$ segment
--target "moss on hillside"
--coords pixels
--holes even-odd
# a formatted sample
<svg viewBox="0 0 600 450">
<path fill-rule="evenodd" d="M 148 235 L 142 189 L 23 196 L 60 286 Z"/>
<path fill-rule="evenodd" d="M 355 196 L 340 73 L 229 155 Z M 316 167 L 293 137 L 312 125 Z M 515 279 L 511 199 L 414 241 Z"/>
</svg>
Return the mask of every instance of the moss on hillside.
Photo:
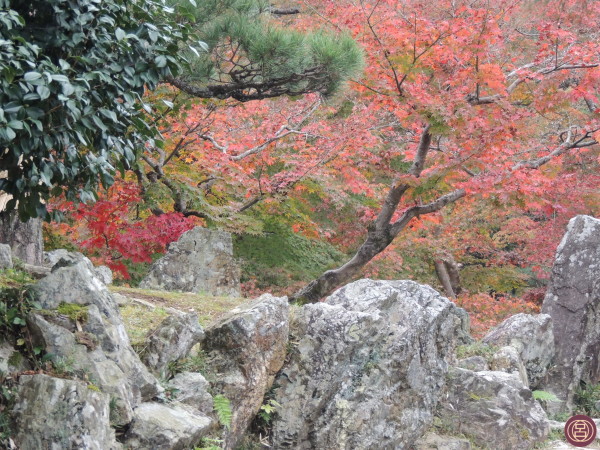
<svg viewBox="0 0 600 450">
<path fill-rule="evenodd" d="M 271 224 L 265 233 L 258 235 L 251 235 L 247 234 L 236 236 L 234 240 L 234 255 L 242 260 L 242 283 L 252 279 L 256 280 L 258 288 L 264 289 L 273 286 L 285 287 L 298 281 L 309 281 L 320 275 L 324 271 L 338 265 L 344 261 L 345 255 L 326 242 L 308 238 L 299 234 L 295 234 L 281 225 Z"/>
</svg>

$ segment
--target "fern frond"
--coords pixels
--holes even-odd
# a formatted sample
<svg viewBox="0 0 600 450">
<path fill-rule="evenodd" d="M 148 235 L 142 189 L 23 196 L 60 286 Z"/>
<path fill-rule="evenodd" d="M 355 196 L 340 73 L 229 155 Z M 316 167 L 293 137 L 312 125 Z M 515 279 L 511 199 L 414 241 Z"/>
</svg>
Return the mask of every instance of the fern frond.
<svg viewBox="0 0 600 450">
<path fill-rule="evenodd" d="M 229 400 L 225 396 L 221 395 L 216 395 L 213 399 L 213 408 L 218 418 L 221 425 L 228 429 L 231 425 L 232 413 L 231 404 Z"/>
</svg>

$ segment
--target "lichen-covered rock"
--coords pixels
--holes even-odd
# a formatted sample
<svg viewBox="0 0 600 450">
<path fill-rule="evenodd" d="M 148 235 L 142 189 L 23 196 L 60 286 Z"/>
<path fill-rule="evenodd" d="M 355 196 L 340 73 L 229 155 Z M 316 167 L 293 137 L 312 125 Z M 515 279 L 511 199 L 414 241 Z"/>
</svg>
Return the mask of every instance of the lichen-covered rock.
<svg viewBox="0 0 600 450">
<path fill-rule="evenodd" d="M 109 393 L 116 398 L 115 423 L 124 424 L 131 420 L 133 407 L 145 400 L 149 400 L 162 390 L 157 381 L 149 372 L 132 348 L 123 324 L 118 307 L 105 285 L 96 278 L 93 266 L 87 258 L 81 255 L 71 258 L 61 258 L 54 266 L 51 274 L 37 283 L 34 287 L 39 303 L 47 313 L 33 312 L 28 318 L 28 326 L 37 345 L 41 345 L 56 359 L 70 362 L 73 369 L 89 373 L 103 392 Z M 70 303 L 84 307 L 86 317 L 76 325 L 73 320 L 52 312 L 62 303 Z"/>
<path fill-rule="evenodd" d="M 29 363 L 20 352 L 7 342 L 0 342 L 0 372 L 5 373 L 12 373 L 30 369 Z"/>
<path fill-rule="evenodd" d="M 225 432 L 224 441 L 225 448 L 230 449 L 234 448 L 259 410 L 265 394 L 272 385 L 275 375 L 282 366 L 285 359 L 289 328 L 289 307 L 287 297 L 280 298 L 265 294 L 254 301 L 249 305 L 236 308 L 217 324 L 206 330 L 206 336 L 202 346 L 208 354 L 208 362 L 215 380 L 212 384 L 215 391 L 221 393 L 230 400 L 233 414 L 230 428 Z"/>
<path fill-rule="evenodd" d="M 68 257 L 68 255 L 72 253 L 65 249 L 58 249 L 50 251 L 43 253 L 43 264 L 51 268 L 58 262 L 61 258 Z"/>
<path fill-rule="evenodd" d="M 134 413 L 134 419 L 125 436 L 124 441 L 127 448 L 139 450 L 186 450 L 194 447 L 200 440 L 210 430 L 212 423 L 211 419 L 196 413 L 184 405 L 174 402 L 169 404 L 149 403 L 144 403 L 137 407 Z"/>
<path fill-rule="evenodd" d="M 0 269 L 9 269 L 13 267 L 12 254 L 10 245 L 6 244 L 0 243 Z"/>
<path fill-rule="evenodd" d="M 208 382 L 201 373 L 191 372 L 183 372 L 175 375 L 169 382 L 169 386 L 177 390 L 175 396 L 178 402 L 188 405 L 196 409 L 206 415 L 210 415 L 213 411 L 213 399 L 211 395 L 208 391 L 210 387 Z"/>
<path fill-rule="evenodd" d="M 18 448 L 25 450 L 42 449 L 68 449 L 109 450 L 123 448 L 116 442 L 114 429 L 109 426 L 109 408 L 110 396 L 92 390 L 83 382 L 50 377 L 46 375 L 22 375 L 19 380 L 16 401 L 12 413 L 15 422 L 13 439 Z"/>
<path fill-rule="evenodd" d="M 588 384 L 599 384 L 600 377 L 600 220 L 587 216 L 578 216 L 570 220 L 566 233 L 557 250 L 550 283 L 542 308 L 542 312 L 552 317 L 556 354 L 552 370 L 548 373 L 548 381 L 544 383 L 543 389 L 553 393 L 564 402 L 555 402 L 550 406 L 554 409 L 572 410 L 574 393 L 582 381 Z"/>
<path fill-rule="evenodd" d="M 510 345 L 517 349 L 527 371 L 529 385 L 533 388 L 537 388 L 540 382 L 545 376 L 554 356 L 554 339 L 552 321 L 551 317 L 545 314 L 533 315 L 520 313 L 510 317 L 497 326 L 484 337 L 483 341 L 489 345 L 502 346 Z"/>
<path fill-rule="evenodd" d="M 504 346 L 494 353 L 490 362 L 490 367 L 492 371 L 499 371 L 517 375 L 525 387 L 529 387 L 529 383 L 527 373 L 518 351 L 515 347 L 509 346 Z"/>
<path fill-rule="evenodd" d="M 100 279 L 105 285 L 109 285 L 112 284 L 113 280 L 113 275 L 111 270 L 108 266 L 100 265 L 102 266 L 95 267 L 95 273 L 96 277 Z"/>
<path fill-rule="evenodd" d="M 273 424 L 273 448 L 314 449 L 334 449 L 410 448 L 432 422 L 434 409 L 438 401 L 453 350 L 462 334 L 462 315 L 456 306 L 433 289 L 410 281 L 376 281 L 365 279 L 350 284 L 338 290 L 322 303 L 310 304 L 295 312 L 292 329 L 294 347 L 276 381 L 275 400 L 281 404 Z"/>
<path fill-rule="evenodd" d="M 539 404 L 533 397 L 531 391 L 523 385 L 518 375 L 494 371 L 476 372 L 459 368 L 452 368 L 448 373 L 444 397 L 439 406 L 437 413 L 445 429 L 450 430 L 451 434 L 463 434 L 470 437 L 478 446 L 499 450 L 508 450 L 531 449 L 536 444 L 545 440 L 549 432 L 549 424 L 545 413 Z"/>
<path fill-rule="evenodd" d="M 487 360 L 482 356 L 477 355 L 475 356 L 468 357 L 457 361 L 456 366 L 462 368 L 474 371 L 482 371 L 489 370 L 489 365 Z"/>
<path fill-rule="evenodd" d="M 418 440 L 414 446 L 415 450 L 430 450 L 434 449 L 441 450 L 471 450 L 471 444 L 467 439 L 454 437 L 452 436 L 440 435 L 430 432 Z"/>
<path fill-rule="evenodd" d="M 170 244 L 166 255 L 154 262 L 148 274 L 141 283 L 142 288 L 201 293 L 225 296 L 240 296 L 239 280 L 240 276 L 239 266 L 233 257 L 233 249 L 231 235 L 224 231 L 209 230 L 201 227 L 197 227 L 181 235 L 178 241 Z"/>
<path fill-rule="evenodd" d="M 169 363 L 177 360 L 186 357 L 194 345 L 200 342 L 204 337 L 204 332 L 199 323 L 199 319 L 197 313 L 175 313 L 166 317 L 157 328 L 149 333 L 144 348 L 142 359 L 148 368 L 154 373 L 159 376 L 163 376 Z"/>
</svg>

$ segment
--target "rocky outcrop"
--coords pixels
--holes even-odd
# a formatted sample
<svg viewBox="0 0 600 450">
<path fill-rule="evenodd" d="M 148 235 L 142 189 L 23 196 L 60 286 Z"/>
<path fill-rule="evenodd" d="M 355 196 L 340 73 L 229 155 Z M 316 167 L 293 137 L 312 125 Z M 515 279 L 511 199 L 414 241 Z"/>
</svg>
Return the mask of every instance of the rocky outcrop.
<svg viewBox="0 0 600 450">
<path fill-rule="evenodd" d="M 189 372 L 183 372 L 175 375 L 168 383 L 171 388 L 175 389 L 175 397 L 178 402 L 188 405 L 206 415 L 210 415 L 213 411 L 213 399 L 209 391 L 210 387 L 208 382 L 201 373 Z"/>
<path fill-rule="evenodd" d="M 447 362 L 459 338 L 465 334 L 461 311 L 432 288 L 409 281 L 376 281 L 365 279 L 350 284 L 338 290 L 323 303 L 309 304 L 294 312 L 293 327 L 293 346 L 288 361 L 276 379 L 275 399 L 282 405 L 273 423 L 273 447 L 278 448 L 308 449 L 321 448 L 349 449 L 392 448 L 410 448 L 431 423 L 448 368 Z"/>
<path fill-rule="evenodd" d="M 430 432 L 418 440 L 414 446 L 415 450 L 430 450 L 434 449 L 441 450 L 471 450 L 472 447 L 470 443 L 467 439 L 444 435 L 440 435 Z"/>
<path fill-rule="evenodd" d="M 176 361 L 187 356 L 193 346 L 200 342 L 204 337 L 204 332 L 199 323 L 199 319 L 197 313 L 174 313 L 164 319 L 162 323 L 154 330 L 149 334 L 144 347 L 142 358 L 147 367 L 157 376 L 164 376 L 169 363 Z"/>
<path fill-rule="evenodd" d="M 38 218 L 32 218 L 25 222 L 21 221 L 16 211 L 10 212 L 0 211 L 0 242 L 7 244 L 11 247 L 13 258 L 17 258 L 23 262 L 35 266 L 41 265 L 43 257 L 42 219 Z M 5 193 L 0 193 L 0 198 L 5 197 Z"/>
<path fill-rule="evenodd" d="M 516 348 L 511 346 L 504 346 L 492 355 L 490 363 L 490 369 L 493 371 L 499 371 L 513 374 L 518 377 L 525 387 L 529 387 L 528 376 L 524 365 Z"/>
<path fill-rule="evenodd" d="M 29 363 L 18 350 L 13 347 L 9 342 L 0 342 L 0 373 L 12 373 L 30 369 Z"/>
<path fill-rule="evenodd" d="M 10 245 L 6 244 L 0 244 L 0 269 L 9 269 L 13 267 L 13 265 L 11 249 Z"/>
<path fill-rule="evenodd" d="M 479 447 L 501 450 L 531 449 L 536 444 L 545 440 L 549 432 L 549 425 L 545 412 L 533 397 L 531 391 L 524 386 L 517 375 L 493 371 L 477 372 L 459 368 L 452 368 L 448 373 L 444 396 L 437 413 L 444 428 L 454 434 L 465 435 L 472 439 Z"/>
<path fill-rule="evenodd" d="M 239 266 L 233 257 L 233 249 L 231 235 L 226 232 L 196 227 L 182 235 L 177 242 L 170 244 L 166 255 L 155 262 L 140 286 L 147 289 L 158 289 L 163 290 L 202 293 L 225 296 L 240 296 L 239 282 L 240 274 Z"/>
<path fill-rule="evenodd" d="M 144 403 L 135 410 L 134 419 L 127 432 L 124 439 L 127 448 L 139 450 L 186 450 L 194 447 L 204 435 L 208 433 L 212 424 L 211 419 L 197 414 L 192 410 L 184 405 L 174 402 L 168 405 L 156 403 Z"/>
<path fill-rule="evenodd" d="M 17 447 L 24 450 L 31 449 L 74 449 L 103 450 L 122 449 L 121 445 L 116 442 L 114 429 L 109 426 L 109 396 L 91 389 L 83 382 L 50 377 L 45 375 L 22 375 L 19 380 L 16 396 L 17 400 L 12 412 L 15 423 L 13 429 L 17 432 L 12 437 Z"/>
<path fill-rule="evenodd" d="M 112 272 L 109 267 L 102 265 L 101 266 L 95 267 L 95 274 L 105 285 L 109 285 L 112 284 L 113 280 L 113 276 Z"/>
<path fill-rule="evenodd" d="M 458 367 L 463 368 L 474 371 L 484 371 L 489 370 L 489 364 L 487 360 L 482 356 L 473 356 L 461 359 L 457 361 L 455 365 Z"/>
<path fill-rule="evenodd" d="M 553 393 L 563 402 L 553 403 L 554 407 L 570 411 L 573 407 L 573 396 L 581 381 L 590 384 L 598 384 L 600 380 L 600 220 L 587 216 L 578 216 L 570 220 L 566 233 L 558 248 L 548 291 L 543 303 L 542 312 L 552 317 L 556 352 L 553 368 L 548 375 L 548 380 L 544 385 L 544 389 Z"/>
<path fill-rule="evenodd" d="M 150 399 L 162 389 L 131 347 L 116 303 L 104 284 L 96 278 L 93 266 L 87 258 L 80 255 L 69 261 L 62 259 L 55 265 L 51 274 L 37 283 L 34 287 L 39 303 L 45 311 L 32 313 L 28 319 L 28 325 L 36 344 L 44 347 L 45 351 L 51 355 L 55 361 L 69 362 L 73 371 L 82 371 L 88 374 L 103 392 L 110 394 L 117 400 L 113 420 L 116 424 L 125 424 L 131 421 L 133 410 L 137 404 Z M 56 310 L 62 303 L 78 305 L 81 317 L 77 319 L 59 314 Z"/>
<path fill-rule="evenodd" d="M 286 355 L 289 327 L 289 308 L 287 298 L 280 298 L 265 294 L 247 306 L 236 308 L 217 324 L 206 330 L 206 336 L 202 346 L 208 355 L 207 361 L 211 369 L 214 380 L 212 384 L 214 391 L 222 394 L 231 402 L 232 412 L 231 426 L 226 430 L 224 438 L 224 448 L 230 449 L 235 448 L 248 426 L 260 409 L 265 394 L 272 385 L 275 375 L 282 366 Z"/>
<path fill-rule="evenodd" d="M 71 265 L 82 257 L 81 253 L 71 252 L 65 249 L 58 249 L 43 253 L 43 265 L 49 268 L 54 268 L 55 264 L 60 267 L 64 266 Z M 107 266 L 103 266 L 93 267 L 94 275 L 102 282 L 107 285 L 111 284 L 113 280 L 113 275 L 111 270 Z"/>
<path fill-rule="evenodd" d="M 555 353 L 552 320 L 550 316 L 545 314 L 533 315 L 520 313 L 510 317 L 497 326 L 484 337 L 483 342 L 490 345 L 499 346 L 512 346 L 518 351 L 519 355 L 525 366 L 529 383 L 532 388 L 537 388 L 546 375 L 547 370 L 551 363 Z"/>
</svg>

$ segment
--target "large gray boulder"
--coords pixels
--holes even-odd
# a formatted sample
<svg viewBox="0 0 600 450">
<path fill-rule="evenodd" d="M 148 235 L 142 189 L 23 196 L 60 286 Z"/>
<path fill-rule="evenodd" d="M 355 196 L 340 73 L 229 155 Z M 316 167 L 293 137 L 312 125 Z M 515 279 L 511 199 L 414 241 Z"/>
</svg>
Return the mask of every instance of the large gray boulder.
<svg viewBox="0 0 600 450">
<path fill-rule="evenodd" d="M 275 400 L 281 404 L 273 424 L 273 448 L 314 449 L 334 449 L 410 448 L 429 426 L 445 380 L 449 360 L 457 343 L 465 334 L 462 311 L 432 288 L 409 281 L 376 281 L 363 279 L 343 287 L 321 303 L 307 305 L 295 312 L 292 327 L 293 346 L 287 362 L 276 379 Z"/>
<path fill-rule="evenodd" d="M 200 342 L 204 337 L 204 332 L 199 323 L 199 319 L 197 313 L 174 313 L 165 318 L 157 328 L 149 333 L 144 348 L 142 359 L 148 368 L 157 376 L 165 376 L 167 368 L 169 364 L 187 356 L 193 346 Z"/>
<path fill-rule="evenodd" d="M 555 354 L 552 320 L 550 316 L 545 314 L 533 315 L 520 313 L 510 317 L 493 329 L 484 337 L 483 342 L 487 344 L 501 347 L 509 345 L 517 349 L 526 369 L 530 387 L 537 388 L 544 378 Z"/>
<path fill-rule="evenodd" d="M 223 394 L 231 402 L 232 412 L 231 425 L 224 435 L 224 448 L 229 449 L 235 448 L 261 407 L 265 394 L 272 386 L 275 375 L 282 367 L 286 354 L 289 329 L 289 305 L 286 297 L 279 298 L 265 293 L 250 304 L 236 308 L 218 323 L 206 330 L 206 336 L 202 346 L 207 355 L 207 361 L 211 371 L 213 392 Z"/>
<path fill-rule="evenodd" d="M 72 449 L 103 450 L 122 449 L 121 445 L 115 440 L 115 433 L 109 422 L 109 410 L 110 396 L 90 389 L 85 382 L 50 377 L 46 375 L 22 375 L 19 379 L 16 396 L 16 401 L 12 413 L 15 422 L 13 439 L 18 448 L 25 450 L 42 449 Z"/>
<path fill-rule="evenodd" d="M 178 241 L 170 244 L 166 255 L 155 262 L 140 286 L 147 289 L 153 289 L 201 293 L 224 296 L 240 296 L 239 280 L 240 276 L 239 266 L 233 257 L 233 247 L 230 233 L 197 227 L 181 235 Z"/>
<path fill-rule="evenodd" d="M 600 220 L 587 216 L 578 216 L 570 220 L 566 233 L 558 248 L 549 287 L 542 308 L 542 312 L 552 317 L 556 352 L 553 368 L 548 375 L 548 380 L 544 385 L 544 389 L 553 393 L 563 402 L 556 402 L 552 404 L 555 409 L 572 411 L 574 394 L 581 381 L 594 385 L 600 383 Z"/>
<path fill-rule="evenodd" d="M 28 319 L 28 325 L 36 345 L 41 345 L 56 361 L 69 362 L 72 371 L 86 372 L 103 391 L 113 396 L 116 400 L 113 420 L 116 424 L 123 425 L 131 421 L 133 409 L 137 404 L 150 399 L 162 390 L 157 381 L 149 372 L 131 346 L 117 305 L 104 284 L 96 278 L 93 265 L 87 258 L 80 255 L 68 260 L 62 259 L 54 266 L 51 274 L 37 283 L 34 287 L 39 302 L 44 311 L 31 313 Z M 77 321 L 64 316 L 55 311 L 61 303 L 79 305 L 85 313 L 85 318 Z"/>
<path fill-rule="evenodd" d="M 508 450 L 531 449 L 537 444 L 545 440 L 549 432 L 549 424 L 545 412 L 533 397 L 531 391 L 523 385 L 518 375 L 492 371 L 476 372 L 459 368 L 452 368 L 447 375 L 448 381 L 443 398 L 437 412 L 444 429 L 453 434 L 468 436 L 480 447 L 498 450 Z"/>
<path fill-rule="evenodd" d="M 134 414 L 134 419 L 127 432 L 124 439 L 127 448 L 139 450 L 186 450 L 192 448 L 211 430 L 212 420 L 181 404 L 174 402 L 170 404 L 144 403 L 137 407 Z"/>
</svg>

